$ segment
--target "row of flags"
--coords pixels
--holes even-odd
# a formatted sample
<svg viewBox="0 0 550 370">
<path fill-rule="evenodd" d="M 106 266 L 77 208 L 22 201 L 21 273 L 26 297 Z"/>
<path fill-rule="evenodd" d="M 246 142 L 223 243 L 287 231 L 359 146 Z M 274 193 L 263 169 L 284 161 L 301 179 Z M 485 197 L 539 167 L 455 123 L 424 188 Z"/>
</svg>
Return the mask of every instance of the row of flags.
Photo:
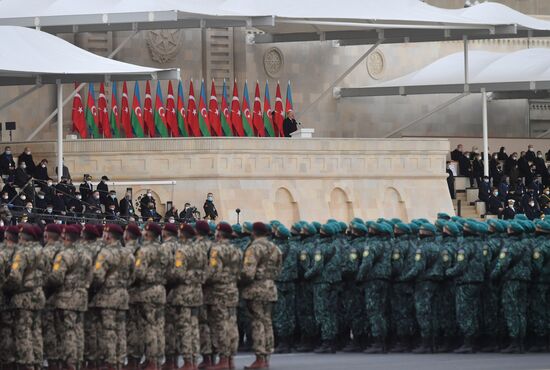
<svg viewBox="0 0 550 370">
<path fill-rule="evenodd" d="M 79 134 L 82 139 L 93 138 L 196 137 L 225 136 L 256 137 L 283 137 L 283 122 L 288 113 L 293 111 L 292 94 L 290 80 L 287 86 L 286 103 L 284 109 L 279 82 L 277 84 L 275 105 L 272 112 L 268 84 L 266 80 L 263 107 L 261 99 L 259 82 L 256 83 L 253 105 L 250 104 L 247 81 L 245 82 L 241 105 L 236 80 L 234 84 L 232 101 L 228 100 L 225 80 L 224 80 L 220 106 L 218 102 L 214 81 L 213 80 L 208 101 L 204 80 L 202 81 L 200 95 L 196 99 L 192 80 L 191 79 L 186 108 L 182 81 L 178 83 L 177 100 L 174 94 L 172 80 L 168 84 L 167 98 L 164 103 L 160 81 L 157 82 L 155 102 L 153 106 L 150 82 L 146 83 L 145 99 L 142 107 L 139 85 L 135 83 L 131 109 L 130 110 L 127 82 L 123 83 L 122 100 L 119 108 L 117 96 L 117 84 L 113 81 L 110 108 L 105 93 L 105 86 L 101 82 L 97 106 L 95 99 L 94 85 L 90 83 L 85 106 L 78 91 L 74 97 L 72 113 L 73 131 Z"/>
</svg>

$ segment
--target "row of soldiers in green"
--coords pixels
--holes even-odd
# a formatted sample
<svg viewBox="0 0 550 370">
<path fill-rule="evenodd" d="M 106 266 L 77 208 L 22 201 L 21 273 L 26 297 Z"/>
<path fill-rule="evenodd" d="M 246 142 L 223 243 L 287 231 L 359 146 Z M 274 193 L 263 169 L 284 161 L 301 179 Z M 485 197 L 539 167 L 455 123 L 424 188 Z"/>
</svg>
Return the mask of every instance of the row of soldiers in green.
<svg viewBox="0 0 550 370">
<path fill-rule="evenodd" d="M 289 352 L 295 343 L 295 350 L 334 353 L 338 348 L 349 352 L 363 350 L 368 353 L 401 352 L 427 353 L 435 351 L 465 353 L 477 351 L 513 353 L 523 351 L 526 343 L 532 351 L 545 351 L 550 328 L 550 221 L 531 222 L 520 215 L 513 221 L 489 220 L 485 223 L 441 214 L 435 225 L 422 218 L 407 225 L 399 220 L 380 220 L 369 223 L 356 218 L 348 225 L 331 220 L 324 225 L 301 222 L 294 224 L 290 230 L 276 222 L 272 223 L 274 241 L 283 253 L 283 269 L 277 280 L 278 299 L 274 312 L 274 327 L 278 342 L 277 352 Z"/>
</svg>

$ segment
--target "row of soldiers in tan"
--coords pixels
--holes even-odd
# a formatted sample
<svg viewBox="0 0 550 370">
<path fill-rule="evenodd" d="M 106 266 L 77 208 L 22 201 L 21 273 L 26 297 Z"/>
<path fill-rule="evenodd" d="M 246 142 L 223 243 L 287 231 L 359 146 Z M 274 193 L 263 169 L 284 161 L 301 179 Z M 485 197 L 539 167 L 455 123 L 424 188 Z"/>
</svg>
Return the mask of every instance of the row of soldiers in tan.
<svg viewBox="0 0 550 370">
<path fill-rule="evenodd" d="M 44 248 L 40 243 L 42 232 L 39 227 L 28 224 L 6 228 L 5 240 L 0 251 L 0 281 L 4 294 L 0 294 L 0 360 L 3 369 L 41 369 L 45 359 L 50 370 L 86 368 L 90 370 L 133 369 L 157 370 L 165 357 L 164 370 L 178 369 L 177 358 L 183 355 L 185 370 L 203 369 L 212 370 L 233 369 L 239 338 L 236 317 L 239 294 L 245 299 L 252 316 L 252 338 L 257 360 L 245 369 L 269 368 L 269 356 L 273 351 L 273 336 L 271 320 L 271 305 L 278 299 L 274 280 L 281 268 L 281 254 L 278 248 L 267 240 L 268 229 L 264 223 L 254 223 L 254 239 L 243 254 L 230 243 L 233 231 L 229 224 L 221 223 L 217 226 L 216 237 L 212 242 L 208 223 L 200 220 L 195 226 L 166 224 L 163 228 L 153 223 L 146 224 L 143 233 L 137 225 L 129 224 L 124 231 L 119 225 L 84 225 L 48 225 L 44 232 Z M 200 353 L 203 359 L 202 364 L 196 365 Z"/>
</svg>

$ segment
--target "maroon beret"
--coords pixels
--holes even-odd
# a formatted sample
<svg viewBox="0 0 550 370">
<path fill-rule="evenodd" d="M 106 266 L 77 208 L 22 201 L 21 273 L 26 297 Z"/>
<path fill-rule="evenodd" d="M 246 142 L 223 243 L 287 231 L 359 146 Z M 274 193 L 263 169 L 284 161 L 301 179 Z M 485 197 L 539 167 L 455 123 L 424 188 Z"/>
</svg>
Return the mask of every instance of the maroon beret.
<svg viewBox="0 0 550 370">
<path fill-rule="evenodd" d="M 161 227 L 157 224 L 153 222 L 148 222 L 145 227 L 146 232 L 147 231 L 150 231 L 156 234 L 157 236 L 161 234 L 162 230 Z"/>
<path fill-rule="evenodd" d="M 181 225 L 180 223 L 180 228 L 181 232 L 191 236 L 197 235 L 195 230 L 191 225 L 182 223 Z"/>
<path fill-rule="evenodd" d="M 54 224 L 48 224 L 47 226 L 46 224 L 45 230 L 46 232 L 53 233 L 60 235 L 62 232 L 62 228 L 60 225 Z"/>
<path fill-rule="evenodd" d="M 103 234 L 104 227 L 103 224 L 96 224 L 95 226 L 99 237 L 101 237 Z"/>
<path fill-rule="evenodd" d="M 138 238 L 141 237 L 142 234 L 140 229 L 138 225 L 134 223 L 131 223 L 126 226 L 126 231 L 127 231 L 133 235 Z"/>
<path fill-rule="evenodd" d="M 106 226 L 105 224 L 104 230 L 105 232 L 112 233 L 120 235 L 123 235 L 123 230 L 119 225 L 115 224 L 107 224 Z"/>
<path fill-rule="evenodd" d="M 63 228 L 64 233 L 67 234 L 76 235 L 76 236 L 80 235 L 80 229 L 74 225 L 65 225 Z"/>
<path fill-rule="evenodd" d="M 76 230 L 79 230 L 79 234 L 83 229 L 83 226 L 79 223 L 74 224 L 72 225 L 74 226 L 78 229 Z"/>
<path fill-rule="evenodd" d="M 6 228 L 5 232 L 15 235 L 18 235 L 19 233 L 19 227 L 14 225 L 11 225 Z"/>
<path fill-rule="evenodd" d="M 165 223 L 163 229 L 166 231 L 171 233 L 175 235 L 177 235 L 178 232 L 178 228 L 176 224 L 172 223 Z"/>
<path fill-rule="evenodd" d="M 34 224 L 33 226 L 37 240 L 39 240 L 43 238 L 43 232 L 42 228 L 38 225 Z"/>
<path fill-rule="evenodd" d="M 255 222 L 253 225 L 253 231 L 259 233 L 264 234 L 268 233 L 268 230 L 266 224 L 262 222 Z"/>
<path fill-rule="evenodd" d="M 196 222 L 195 227 L 195 228 L 199 234 L 204 235 L 208 235 L 210 232 L 210 228 L 209 223 L 203 220 L 200 220 Z"/>
<path fill-rule="evenodd" d="M 101 234 L 95 224 L 86 224 L 83 229 L 83 232 L 93 237 L 100 237 L 102 233 Z"/>
<path fill-rule="evenodd" d="M 35 240 L 39 238 L 38 237 L 36 233 L 36 231 L 33 225 L 31 224 L 25 223 L 21 223 L 23 224 L 19 224 L 19 232 L 33 237 Z"/>
<path fill-rule="evenodd" d="M 232 226 L 227 223 L 223 222 L 217 225 L 217 230 L 218 230 L 224 233 L 228 234 L 232 234 L 233 232 Z"/>
<path fill-rule="evenodd" d="M 4 226 L 0 226 L 0 233 L 3 234 L 7 229 L 8 228 Z"/>
</svg>

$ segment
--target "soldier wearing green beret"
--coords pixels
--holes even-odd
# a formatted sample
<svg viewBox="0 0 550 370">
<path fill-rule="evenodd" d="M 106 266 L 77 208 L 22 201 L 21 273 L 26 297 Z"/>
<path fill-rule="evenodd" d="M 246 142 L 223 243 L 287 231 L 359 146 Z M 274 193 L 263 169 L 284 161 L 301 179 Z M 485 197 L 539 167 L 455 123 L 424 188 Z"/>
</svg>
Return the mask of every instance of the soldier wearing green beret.
<svg viewBox="0 0 550 370">
<path fill-rule="evenodd" d="M 507 329 L 511 342 L 509 346 L 501 351 L 503 353 L 521 353 L 523 350 L 523 344 L 526 333 L 528 284 L 531 276 L 531 260 L 532 256 L 528 252 L 528 247 L 522 242 L 522 236 L 525 231 L 524 227 L 517 221 L 512 221 L 509 225 L 507 231 L 508 237 L 504 245 L 499 254 L 499 258 L 491 275 L 492 280 L 500 280 L 502 287 L 501 305 L 503 311 Z"/>
<path fill-rule="evenodd" d="M 237 323 L 239 335 L 239 351 L 248 351 L 251 347 L 251 333 L 250 314 L 244 299 L 239 298 L 239 304 L 237 308 Z M 230 242 L 243 253 L 251 242 L 252 224 L 251 222 L 245 222 L 241 225 L 233 225 L 233 230 L 237 237 L 233 239 Z"/>
<path fill-rule="evenodd" d="M 413 266 L 416 247 L 415 242 L 416 236 L 413 234 L 410 226 L 401 222 L 397 222 L 394 226 L 394 232 L 395 238 L 391 255 L 391 262 L 392 272 L 391 279 L 392 287 L 390 295 L 391 321 L 395 330 L 396 341 L 395 345 L 391 348 L 390 352 L 394 353 L 409 352 L 412 348 L 412 341 L 416 326 L 414 314 L 414 282 L 410 279 L 408 280 L 404 279 L 405 275 Z"/>
<path fill-rule="evenodd" d="M 365 353 L 382 353 L 386 351 L 385 347 L 385 343 L 388 333 L 388 324 L 387 309 L 391 272 L 391 247 L 393 231 L 389 223 L 381 222 L 383 223 L 372 223 L 369 227 L 369 233 L 373 236 L 365 247 L 362 256 L 361 264 L 358 271 L 357 280 L 364 283 L 365 307 L 369 328 L 374 341 L 373 345 L 365 350 Z"/>
</svg>

